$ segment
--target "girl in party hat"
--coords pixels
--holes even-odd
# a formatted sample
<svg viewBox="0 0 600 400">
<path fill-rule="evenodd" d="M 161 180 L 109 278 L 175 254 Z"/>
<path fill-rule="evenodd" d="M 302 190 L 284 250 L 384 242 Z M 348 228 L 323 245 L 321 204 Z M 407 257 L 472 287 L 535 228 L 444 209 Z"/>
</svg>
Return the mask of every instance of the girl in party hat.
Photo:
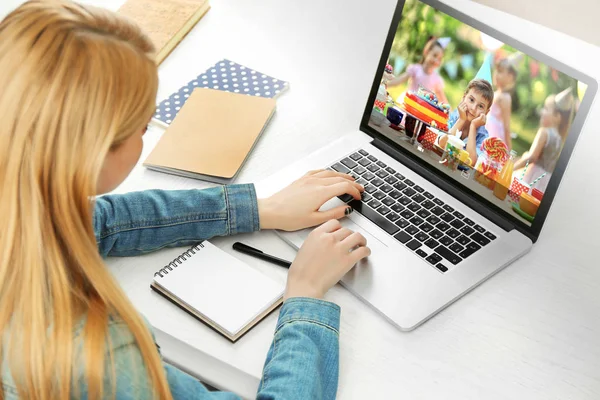
<svg viewBox="0 0 600 400">
<path fill-rule="evenodd" d="M 515 164 L 515 170 L 526 167 L 523 174 L 523 181 L 530 184 L 535 183 L 533 186 L 544 193 L 554 169 L 574 115 L 575 100 L 570 87 L 557 94 L 549 96 L 546 100 L 540 116 L 540 127 L 529 150 L 525 152 Z"/>
<path fill-rule="evenodd" d="M 423 48 L 422 57 L 419 63 L 409 65 L 404 73 L 386 82 L 388 88 L 409 82 L 408 90 L 415 92 L 418 91 L 419 86 L 426 88 L 435 93 L 439 101 L 443 103 L 447 103 L 447 98 L 444 91 L 444 81 L 437 70 L 442 64 L 445 49 L 450 42 L 450 38 L 446 37 L 442 38 L 431 37 Z"/>
<path fill-rule="evenodd" d="M 515 90 L 518 66 L 524 57 L 523 53 L 518 52 L 500 60 L 496 65 L 494 72 L 493 79 L 496 90 L 494 96 L 494 101 L 490 110 L 486 126 L 490 136 L 499 138 L 506 144 L 509 150 L 512 148 L 512 143 L 510 131 L 510 122 L 512 110 L 516 105 L 517 100 Z"/>
</svg>

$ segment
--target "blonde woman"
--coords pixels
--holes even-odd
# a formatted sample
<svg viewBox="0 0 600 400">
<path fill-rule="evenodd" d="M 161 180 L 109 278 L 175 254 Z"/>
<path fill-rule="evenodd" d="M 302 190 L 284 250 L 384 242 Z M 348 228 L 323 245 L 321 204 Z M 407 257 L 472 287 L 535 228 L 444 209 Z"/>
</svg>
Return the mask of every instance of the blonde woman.
<svg viewBox="0 0 600 400">
<path fill-rule="evenodd" d="M 165 247 L 187 245 L 209 237 L 272 228 L 291 230 L 325 223 L 312 232 L 290 269 L 285 298 L 274 337 L 277 345 L 269 349 L 258 396 L 262 398 L 334 398 L 337 389 L 339 307 L 321 298 L 356 262 L 371 253 L 362 235 L 341 228 L 337 219 L 352 210 L 342 206 L 326 212 L 316 211 L 330 198 L 348 192 L 358 199 L 363 188 L 348 176 L 328 171 L 313 171 L 270 198 L 257 200 L 253 185 L 235 185 L 203 190 L 179 191 L 151 191 L 94 198 L 97 194 L 109 192 L 123 181 L 140 157 L 143 133 L 156 105 L 157 74 L 152 45 L 138 28 L 108 12 L 59 0 L 26 2 L 0 22 L 0 209 L 3 224 L 0 233 L 0 359 L 2 363 L 2 399 L 63 399 L 74 398 L 161 399 L 236 398 L 233 394 L 208 392 L 201 383 L 173 367 L 163 363 L 150 330 L 104 265 L 101 256 L 135 255 Z"/>
</svg>

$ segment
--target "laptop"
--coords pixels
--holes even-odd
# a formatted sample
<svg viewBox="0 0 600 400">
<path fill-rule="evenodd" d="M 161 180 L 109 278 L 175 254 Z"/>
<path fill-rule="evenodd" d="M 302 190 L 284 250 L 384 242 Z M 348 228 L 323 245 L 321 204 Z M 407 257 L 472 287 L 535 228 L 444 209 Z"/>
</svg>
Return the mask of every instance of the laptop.
<svg viewBox="0 0 600 400">
<path fill-rule="evenodd" d="M 358 129 L 282 170 L 257 186 L 260 195 L 264 195 L 280 189 L 309 170 L 326 168 L 353 175 L 366 189 L 361 201 L 346 195 L 330 200 L 322 210 L 348 203 L 356 211 L 341 220 L 342 225 L 365 236 L 372 253 L 342 278 L 341 284 L 400 330 L 412 330 L 484 281 L 528 252 L 538 238 L 558 187 L 597 90 L 597 82 L 592 78 L 436 0 L 400 0 L 397 5 L 380 59 L 373 61 L 376 73 Z M 512 107 L 508 123 L 504 116 L 507 108 L 493 109 L 488 113 L 480 141 L 478 128 L 475 148 L 465 139 L 460 150 L 461 130 L 456 137 L 448 132 L 469 82 L 476 78 L 488 81 L 495 91 L 499 83 L 518 107 Z M 298 249 L 309 234 L 308 229 L 295 232 L 277 232 L 287 242 Z M 435 46 L 443 59 L 436 64 L 421 59 Z M 500 65 L 515 79 L 498 82 Z M 534 151 L 534 141 L 545 145 Z M 509 147 L 517 154 L 511 161 Z"/>
</svg>

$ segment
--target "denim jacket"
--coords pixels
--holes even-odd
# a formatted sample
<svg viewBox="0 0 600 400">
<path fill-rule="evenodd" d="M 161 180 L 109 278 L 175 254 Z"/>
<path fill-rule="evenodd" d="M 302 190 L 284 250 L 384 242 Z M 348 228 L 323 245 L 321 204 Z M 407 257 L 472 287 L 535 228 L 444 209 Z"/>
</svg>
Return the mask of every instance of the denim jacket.
<svg viewBox="0 0 600 400">
<path fill-rule="evenodd" d="M 258 208 L 254 186 L 249 184 L 224 186 L 201 190 L 169 191 L 153 190 L 117 195 L 108 195 L 97 198 L 94 216 L 94 228 L 101 256 L 134 256 L 167 247 L 187 246 L 212 237 L 259 230 Z M 340 308 L 333 303 L 309 298 L 291 298 L 286 301 L 281 308 L 272 344 L 267 354 L 257 395 L 257 399 L 334 399 L 337 391 L 339 358 L 339 330 Z M 110 344 L 113 356 L 116 373 L 116 398 L 120 400 L 151 399 L 152 395 L 140 353 L 131 334 L 119 319 L 111 319 L 109 323 Z M 173 399 L 238 399 L 238 395 L 222 392 L 209 392 L 197 379 L 164 362 L 164 367 Z M 9 400 L 18 398 L 10 372 L 4 363 L 2 372 L 5 398 Z M 72 379 L 79 390 L 79 398 L 87 398 L 85 382 L 77 372 Z M 110 396 L 112 385 L 110 374 L 105 373 L 105 394 Z M 75 343 L 81 343 L 82 323 L 75 330 Z"/>
</svg>

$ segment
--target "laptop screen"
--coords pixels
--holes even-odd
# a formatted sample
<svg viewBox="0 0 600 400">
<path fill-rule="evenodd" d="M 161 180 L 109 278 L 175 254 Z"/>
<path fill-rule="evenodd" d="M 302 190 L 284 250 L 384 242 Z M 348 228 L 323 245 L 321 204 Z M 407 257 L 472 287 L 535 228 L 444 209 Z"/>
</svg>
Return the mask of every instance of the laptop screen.
<svg viewBox="0 0 600 400">
<path fill-rule="evenodd" d="M 419 0 L 405 0 L 399 21 L 394 17 L 393 37 L 389 39 L 377 74 L 375 96 L 369 106 L 368 126 L 402 149 L 433 168 L 466 191 L 470 190 L 502 212 L 528 227 L 534 223 L 540 205 L 548 191 L 550 182 L 588 89 L 587 85 L 562 69 L 541 60 L 540 55 L 505 36 L 483 26 L 456 12 L 458 19 Z M 447 6 L 437 4 L 441 9 L 448 10 Z M 488 33 L 474 27 L 473 22 Z"/>
</svg>

